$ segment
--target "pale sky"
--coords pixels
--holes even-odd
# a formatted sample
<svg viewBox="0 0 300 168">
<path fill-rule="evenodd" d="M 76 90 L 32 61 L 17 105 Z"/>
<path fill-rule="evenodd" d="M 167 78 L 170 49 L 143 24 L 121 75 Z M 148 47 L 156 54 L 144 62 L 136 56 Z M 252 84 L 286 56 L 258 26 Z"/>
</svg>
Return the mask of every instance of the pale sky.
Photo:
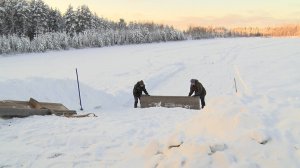
<svg viewBox="0 0 300 168">
<path fill-rule="evenodd" d="M 184 29 L 191 25 L 194 26 L 224 26 L 228 27 L 245 26 L 273 26 L 285 24 L 300 24 L 300 0 L 43 0 L 51 7 L 60 9 L 60 11 L 64 14 L 70 3 L 75 9 L 81 5 L 86 5 L 99 16 L 112 20 L 117 21 L 121 18 L 125 19 L 126 22 L 133 21 L 152 21 L 156 23 L 161 23 L 173 25 L 177 28 Z"/>
</svg>

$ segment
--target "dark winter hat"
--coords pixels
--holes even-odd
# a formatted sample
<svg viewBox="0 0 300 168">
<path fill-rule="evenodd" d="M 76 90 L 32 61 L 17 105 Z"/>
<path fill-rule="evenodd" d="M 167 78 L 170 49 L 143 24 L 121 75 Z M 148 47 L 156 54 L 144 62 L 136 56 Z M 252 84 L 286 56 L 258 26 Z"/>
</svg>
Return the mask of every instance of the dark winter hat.
<svg viewBox="0 0 300 168">
<path fill-rule="evenodd" d="M 196 80 L 197 79 L 192 79 L 190 80 L 191 84 L 195 84 Z"/>
<path fill-rule="evenodd" d="M 144 85 L 144 83 L 142 79 L 139 83 L 141 84 L 139 85 Z"/>
</svg>

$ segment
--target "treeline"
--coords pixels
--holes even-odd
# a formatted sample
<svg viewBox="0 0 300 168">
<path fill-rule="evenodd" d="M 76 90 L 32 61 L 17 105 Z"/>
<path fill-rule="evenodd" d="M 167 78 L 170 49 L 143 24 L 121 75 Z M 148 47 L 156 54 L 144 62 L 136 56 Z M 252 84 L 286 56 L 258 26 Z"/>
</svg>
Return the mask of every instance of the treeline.
<svg viewBox="0 0 300 168">
<path fill-rule="evenodd" d="M 118 22 L 114 22 L 104 18 L 99 17 L 95 14 L 91 12 L 87 6 L 80 6 L 75 11 L 71 5 L 63 15 L 58 9 L 54 9 L 50 7 L 41 0 L 33 0 L 29 1 L 23 0 L 0 0 L 0 54 L 7 53 L 40 52 L 48 50 L 58 50 L 72 48 L 99 47 L 117 45 L 134 44 L 167 41 L 184 40 L 185 38 L 183 32 L 177 30 L 170 26 L 161 25 L 152 23 L 140 23 L 134 22 L 126 23 L 124 19 L 122 19 Z"/>
<path fill-rule="evenodd" d="M 285 25 L 287 26 L 276 27 L 258 28 L 248 27 L 244 27 L 228 29 L 224 27 L 191 27 L 186 31 L 184 31 L 184 33 L 187 38 L 194 39 L 213 38 L 220 37 L 224 38 L 229 37 L 257 37 L 262 36 L 266 37 L 295 36 L 300 36 L 300 25 Z"/>
<path fill-rule="evenodd" d="M 184 39 L 183 33 L 174 30 L 169 28 L 159 29 L 155 31 L 150 31 L 146 28 L 135 28 L 137 29 L 120 30 L 112 30 L 108 29 L 102 30 L 93 29 L 85 31 L 71 35 L 65 32 L 50 32 L 44 33 L 34 37 L 31 41 L 29 37 L 16 35 L 0 36 L 0 54 L 18 53 L 35 52 L 44 52 L 48 50 L 65 50 L 71 48 L 103 47 L 106 46 L 147 43 L 158 42 L 162 42 L 180 40 Z"/>
<path fill-rule="evenodd" d="M 277 37 L 284 36 L 298 36 L 299 38 L 300 34 L 300 25 L 288 25 L 286 26 L 276 27 L 272 28 L 270 27 L 262 29 L 261 32 L 263 35 L 264 36 L 273 36 Z"/>
<path fill-rule="evenodd" d="M 280 27 L 257 28 L 249 27 L 228 29 L 224 27 L 191 27 L 187 30 L 183 32 L 175 29 L 171 26 L 152 23 L 142 23 L 132 22 L 126 23 L 125 19 L 121 19 L 117 22 L 112 21 L 98 16 L 90 11 L 88 7 L 84 5 L 74 9 L 71 5 L 63 15 L 59 10 L 50 7 L 41 0 L 0 0 L 0 54 L 35 52 L 43 52 L 49 50 L 63 50 L 71 48 L 101 47 L 108 46 L 147 43 L 172 41 L 190 39 L 220 38 L 233 37 L 247 37 L 270 36 L 300 36 L 300 25 L 292 25 Z"/>
<path fill-rule="evenodd" d="M 185 36 L 189 39 L 199 39 L 216 38 L 222 38 L 235 36 L 235 35 L 230 33 L 225 27 L 202 27 L 198 26 L 200 27 L 189 27 L 188 30 L 184 31 Z"/>
</svg>

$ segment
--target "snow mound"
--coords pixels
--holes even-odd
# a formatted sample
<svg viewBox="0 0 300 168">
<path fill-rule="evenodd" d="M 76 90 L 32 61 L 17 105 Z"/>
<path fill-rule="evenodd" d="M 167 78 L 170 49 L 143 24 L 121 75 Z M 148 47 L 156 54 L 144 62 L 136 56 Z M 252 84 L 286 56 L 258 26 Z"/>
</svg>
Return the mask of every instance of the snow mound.
<svg viewBox="0 0 300 168">
<path fill-rule="evenodd" d="M 67 108 L 71 109 L 80 110 L 79 97 L 77 85 L 77 81 L 69 79 L 61 79 L 45 78 L 33 77 L 35 78 L 18 79 L 12 80 L 8 80 L 0 83 L 0 89 L 2 93 L 1 98 L 3 100 L 18 100 L 29 101 L 30 97 L 34 98 L 39 101 L 44 102 L 52 102 L 63 103 Z M 81 92 L 82 104 L 85 111 L 95 111 L 107 108 L 116 107 L 117 101 L 114 101 L 114 96 L 108 94 L 102 91 L 93 88 L 82 83 L 80 84 Z"/>
</svg>

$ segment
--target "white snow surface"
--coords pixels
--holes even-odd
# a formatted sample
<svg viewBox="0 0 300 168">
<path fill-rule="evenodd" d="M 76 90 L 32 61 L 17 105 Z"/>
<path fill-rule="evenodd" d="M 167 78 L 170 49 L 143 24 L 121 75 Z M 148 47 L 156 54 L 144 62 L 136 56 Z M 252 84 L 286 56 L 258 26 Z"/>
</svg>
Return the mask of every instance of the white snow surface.
<svg viewBox="0 0 300 168">
<path fill-rule="evenodd" d="M 97 114 L 98 118 L 69 118 L 54 116 L 34 116 L 26 118 L 0 119 L 0 167 L 125 167 L 207 167 L 218 168 L 222 167 L 265 168 L 300 167 L 300 38 L 236 38 L 234 39 L 216 39 L 196 41 L 187 41 L 87 49 L 7 56 L 0 56 L 0 100 L 27 100 L 31 97 L 43 102 L 59 102 L 81 114 L 91 112 Z M 191 110 L 180 108 L 160 108 L 134 109 L 132 91 L 134 84 L 142 78 L 150 95 L 171 95 L 186 96 L 189 91 L 190 78 L 196 78 L 203 84 L 207 91 L 206 101 L 208 105 L 202 110 Z M 75 68 L 78 68 L 84 112 L 80 110 L 76 79 Z M 237 84 L 237 94 L 234 85 L 234 78 Z"/>
</svg>

